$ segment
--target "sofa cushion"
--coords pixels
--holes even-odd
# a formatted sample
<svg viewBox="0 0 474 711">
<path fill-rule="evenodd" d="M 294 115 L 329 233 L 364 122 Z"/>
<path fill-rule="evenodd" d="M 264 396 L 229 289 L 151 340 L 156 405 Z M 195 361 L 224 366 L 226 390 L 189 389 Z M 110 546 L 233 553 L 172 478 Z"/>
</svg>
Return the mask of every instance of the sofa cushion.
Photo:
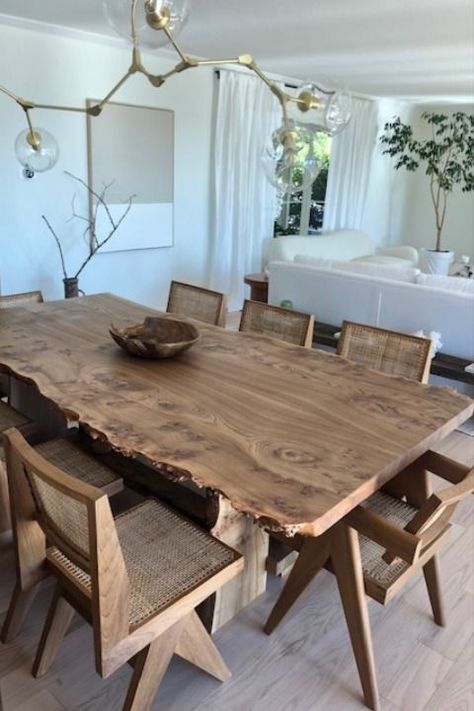
<svg viewBox="0 0 474 711">
<path fill-rule="evenodd" d="M 351 262 L 364 263 L 385 264 L 391 266 L 409 267 L 413 266 L 412 263 L 407 260 L 400 257 L 390 256 L 379 254 L 375 255 L 370 255 L 358 258 Z"/>
<path fill-rule="evenodd" d="M 474 279 L 470 279 L 459 277 L 440 275 L 425 274 L 420 272 L 416 278 L 416 283 L 419 284 L 445 290 L 469 294 L 474 294 Z"/>
<path fill-rule="evenodd" d="M 414 283 L 419 270 L 411 267 L 393 265 L 392 263 L 365 262 L 359 260 L 355 260 L 348 262 L 344 261 L 313 258 L 306 255 L 296 255 L 294 259 L 294 263 L 305 264 L 322 269 L 329 269 L 383 278 L 403 282 Z"/>
<path fill-rule="evenodd" d="M 317 235 L 301 236 L 297 235 L 276 237 L 272 239 L 270 245 L 265 245 L 264 252 L 269 261 L 293 261 L 296 254 L 305 254 L 311 257 L 344 260 L 349 260 L 366 255 L 375 254 L 375 248 L 371 238 L 364 232 L 360 230 L 337 230 L 330 232 L 325 232 Z"/>
</svg>

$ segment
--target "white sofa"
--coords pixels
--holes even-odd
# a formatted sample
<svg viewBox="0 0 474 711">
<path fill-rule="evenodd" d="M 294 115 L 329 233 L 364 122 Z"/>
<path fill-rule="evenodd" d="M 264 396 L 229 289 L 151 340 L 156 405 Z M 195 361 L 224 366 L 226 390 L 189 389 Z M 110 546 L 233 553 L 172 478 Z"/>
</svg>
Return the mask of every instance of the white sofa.
<svg viewBox="0 0 474 711">
<path fill-rule="evenodd" d="M 418 253 L 415 248 L 407 246 L 388 248 L 376 248 L 371 239 L 365 232 L 358 230 L 338 230 L 317 235 L 299 236 L 283 236 L 265 240 L 263 250 L 264 264 L 274 261 L 287 261 L 292 262 L 297 255 L 305 255 L 309 257 L 350 261 L 372 262 L 403 266 L 416 266 L 418 262 Z"/>
<path fill-rule="evenodd" d="M 272 262 L 269 266 L 269 303 L 278 305 L 284 300 L 291 300 L 295 309 L 314 314 L 316 321 L 339 326 L 344 319 L 383 327 L 404 332 L 414 332 L 421 329 L 425 332 L 436 331 L 441 332 L 442 352 L 474 361 L 474 294 L 430 286 L 426 280 L 424 284 L 405 282 L 379 276 L 356 273 L 292 262 Z M 452 285 L 457 288 L 471 287 L 466 280 L 450 277 L 460 283 Z"/>
</svg>

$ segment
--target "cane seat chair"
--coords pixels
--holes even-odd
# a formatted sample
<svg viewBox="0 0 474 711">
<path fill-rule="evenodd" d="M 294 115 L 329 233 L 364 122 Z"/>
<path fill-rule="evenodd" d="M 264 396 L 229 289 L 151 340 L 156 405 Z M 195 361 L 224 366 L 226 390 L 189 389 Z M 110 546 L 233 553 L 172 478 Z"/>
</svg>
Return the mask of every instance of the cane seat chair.
<svg viewBox="0 0 474 711">
<path fill-rule="evenodd" d="M 428 381 L 431 361 L 432 341 L 428 339 L 344 320 L 337 348 L 337 354 L 353 361 L 387 374 L 401 376 L 424 383 Z"/>
<path fill-rule="evenodd" d="M 314 320 L 313 315 L 279 307 L 256 301 L 245 300 L 241 316 L 239 331 L 268 335 L 296 345 L 311 347 L 313 338 Z"/>
<path fill-rule="evenodd" d="M 37 576 L 30 575 L 28 551 L 23 549 L 18 539 L 19 533 L 15 507 L 11 505 L 9 492 L 12 488 L 12 477 L 5 466 L 3 449 L 0 444 L 0 533 L 13 528 L 14 542 L 17 549 L 17 560 L 16 583 L 2 630 L 0 638 L 2 642 L 11 641 L 19 631 L 37 590 Z M 71 476 L 83 482 L 100 489 L 109 496 L 116 494 L 123 490 L 123 479 L 111 469 L 98 460 L 75 441 L 62 436 L 33 446 L 35 450 L 48 462 L 66 472 Z M 7 427 L 15 427 L 26 437 L 36 437 L 35 424 L 20 413 L 4 403 L 0 403 L 0 437 Z M 11 509 L 13 516 L 9 515 Z"/>
<path fill-rule="evenodd" d="M 222 293 L 196 286 L 176 281 L 172 281 L 170 287 L 167 309 L 168 313 L 195 319 L 212 325 L 221 326 L 225 326 L 227 306 L 226 296 Z"/>
<path fill-rule="evenodd" d="M 430 451 L 405 470 L 398 480 L 394 492 L 379 491 L 345 517 L 343 522 L 358 532 L 365 590 L 368 596 L 385 605 L 422 569 L 424 575 L 435 623 L 444 627 L 445 621 L 439 575 L 438 554 L 449 535 L 450 520 L 458 503 L 474 492 L 474 470 L 439 454 Z M 334 572 L 331 563 L 331 530 L 323 538 L 321 549 L 316 552 L 317 538 L 311 541 L 300 536 L 296 538 L 294 545 L 299 553 L 284 588 L 263 629 L 268 635 L 272 632 L 299 596 L 323 566 Z M 450 486 L 426 497 L 420 497 L 421 489 L 410 489 L 414 476 L 421 471 L 428 471 L 450 482 Z M 363 688 L 371 686 L 367 670 L 360 664 L 359 671 Z M 352 627 L 354 610 L 345 609 L 348 628 Z M 319 556 L 318 564 L 313 566 L 304 553 L 313 545 L 310 555 L 314 561 Z M 358 658 L 357 642 L 353 641 L 354 655 Z M 403 482 L 408 485 L 404 493 Z"/>
<path fill-rule="evenodd" d="M 40 290 L 35 291 L 5 295 L 0 296 L 0 308 L 12 308 L 19 307 L 26 303 L 43 303 L 43 296 Z"/>
<path fill-rule="evenodd" d="M 0 296 L 0 309 L 19 307 L 27 303 L 43 303 L 43 296 L 40 290 L 36 291 L 21 293 Z M 9 376 L 0 372 L 0 398 L 8 397 L 9 393 Z"/>
<path fill-rule="evenodd" d="M 107 496 L 99 489 L 70 476 L 48 462 L 29 446 L 19 432 L 13 429 L 5 433 L 5 446 L 9 468 L 17 473 L 13 495 L 22 520 L 35 519 L 35 553 L 38 564 L 44 557 L 57 582 L 56 592 L 46 622 L 33 668 L 35 677 L 42 676 L 53 662 L 76 609 L 93 626 L 97 671 L 104 679 L 128 661 L 135 667 L 123 708 L 144 711 L 150 708 L 153 698 L 174 652 L 221 680 L 227 679 L 230 673 L 195 611 L 195 607 L 243 569 L 243 559 L 239 554 L 157 500 L 149 499 L 114 519 Z"/>
</svg>

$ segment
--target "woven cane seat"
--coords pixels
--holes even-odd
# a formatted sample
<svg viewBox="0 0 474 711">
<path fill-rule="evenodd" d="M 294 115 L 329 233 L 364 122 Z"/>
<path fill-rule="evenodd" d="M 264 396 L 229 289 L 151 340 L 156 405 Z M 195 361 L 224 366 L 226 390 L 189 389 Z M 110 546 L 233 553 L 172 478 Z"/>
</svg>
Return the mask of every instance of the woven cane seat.
<svg viewBox="0 0 474 711">
<path fill-rule="evenodd" d="M 235 561 L 236 553 L 210 535 L 179 515 L 156 499 L 149 499 L 117 517 L 115 521 L 130 585 L 130 626 L 134 628 L 142 624 Z M 48 551 L 48 559 L 57 566 L 66 570 L 69 576 L 74 576 L 81 587 L 91 590 L 90 576 L 54 547 Z"/>
<path fill-rule="evenodd" d="M 6 403 L 0 400 L 0 434 L 11 427 L 20 427 L 28 423 L 30 420 L 25 416 Z"/>
<path fill-rule="evenodd" d="M 387 549 L 361 534 L 359 537 L 364 578 L 368 579 L 375 585 L 383 589 L 389 588 L 410 566 L 407 562 L 397 558 L 392 564 L 387 564 L 382 557 Z M 380 490 L 372 496 L 365 502 L 364 507 L 368 508 L 400 528 L 404 528 L 414 517 L 418 509 Z"/>
<path fill-rule="evenodd" d="M 86 483 L 101 489 L 106 487 L 122 479 L 116 473 L 89 454 L 81 449 L 72 442 L 61 438 L 57 438 L 35 446 L 35 450 L 51 463 L 63 471 Z"/>
</svg>

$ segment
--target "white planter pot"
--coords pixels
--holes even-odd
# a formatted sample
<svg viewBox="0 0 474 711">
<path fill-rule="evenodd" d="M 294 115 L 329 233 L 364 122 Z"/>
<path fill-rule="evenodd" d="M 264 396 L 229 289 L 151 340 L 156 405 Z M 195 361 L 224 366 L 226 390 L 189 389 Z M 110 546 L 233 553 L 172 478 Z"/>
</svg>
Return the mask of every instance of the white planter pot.
<svg viewBox="0 0 474 711">
<path fill-rule="evenodd" d="M 420 259 L 419 266 L 422 272 L 428 274 L 448 275 L 450 265 L 454 259 L 454 252 L 450 251 L 441 251 L 422 249 L 420 251 Z"/>
</svg>

